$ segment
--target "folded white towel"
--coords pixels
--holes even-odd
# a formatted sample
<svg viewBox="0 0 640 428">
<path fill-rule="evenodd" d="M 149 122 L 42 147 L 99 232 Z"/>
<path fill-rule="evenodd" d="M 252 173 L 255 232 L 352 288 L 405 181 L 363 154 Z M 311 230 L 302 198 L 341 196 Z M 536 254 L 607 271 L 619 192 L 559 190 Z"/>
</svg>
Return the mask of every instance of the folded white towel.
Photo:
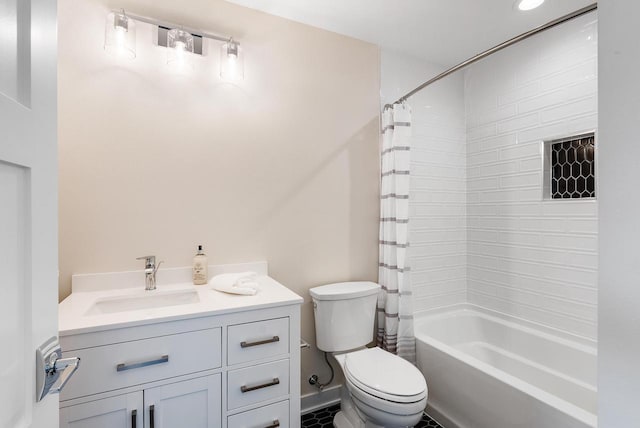
<svg viewBox="0 0 640 428">
<path fill-rule="evenodd" d="M 257 281 L 257 274 L 254 272 L 244 272 L 240 273 L 233 273 L 216 275 L 209 282 L 213 289 L 224 292 L 233 294 L 250 295 L 255 295 L 260 289 L 259 284 Z"/>
</svg>

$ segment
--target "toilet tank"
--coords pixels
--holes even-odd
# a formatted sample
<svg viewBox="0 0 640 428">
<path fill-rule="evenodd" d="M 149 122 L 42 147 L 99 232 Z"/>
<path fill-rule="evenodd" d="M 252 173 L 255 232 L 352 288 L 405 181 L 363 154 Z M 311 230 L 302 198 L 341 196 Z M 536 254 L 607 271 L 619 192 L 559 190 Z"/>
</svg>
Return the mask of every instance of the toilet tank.
<svg viewBox="0 0 640 428">
<path fill-rule="evenodd" d="M 316 344 L 319 349 L 326 352 L 339 352 L 351 350 L 364 346 L 373 340 L 375 314 L 380 286 L 375 282 L 346 282 L 332 284 L 316 287 L 309 290 L 313 301 L 316 336 Z"/>
</svg>

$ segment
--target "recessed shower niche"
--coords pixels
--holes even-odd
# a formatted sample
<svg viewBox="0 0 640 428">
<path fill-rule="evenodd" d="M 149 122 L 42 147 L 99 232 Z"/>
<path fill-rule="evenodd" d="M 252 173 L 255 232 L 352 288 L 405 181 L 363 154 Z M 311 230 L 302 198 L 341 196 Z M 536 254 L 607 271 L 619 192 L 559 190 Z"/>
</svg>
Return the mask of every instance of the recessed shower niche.
<svg viewBox="0 0 640 428">
<path fill-rule="evenodd" d="M 596 198 L 595 140 L 595 134 L 591 132 L 544 142 L 544 149 L 543 153 L 544 159 L 544 174 L 543 199 L 573 199 Z"/>
</svg>

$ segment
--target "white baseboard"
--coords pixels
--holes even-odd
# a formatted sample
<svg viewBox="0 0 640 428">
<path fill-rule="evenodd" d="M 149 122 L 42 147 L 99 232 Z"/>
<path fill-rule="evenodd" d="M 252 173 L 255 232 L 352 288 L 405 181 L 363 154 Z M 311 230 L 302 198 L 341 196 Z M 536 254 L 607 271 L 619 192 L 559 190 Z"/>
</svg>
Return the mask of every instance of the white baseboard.
<svg viewBox="0 0 640 428">
<path fill-rule="evenodd" d="M 306 394 L 301 397 L 301 414 L 305 414 L 315 410 L 330 406 L 339 402 L 340 402 L 340 393 L 341 385 L 336 385 L 317 392 Z"/>
</svg>

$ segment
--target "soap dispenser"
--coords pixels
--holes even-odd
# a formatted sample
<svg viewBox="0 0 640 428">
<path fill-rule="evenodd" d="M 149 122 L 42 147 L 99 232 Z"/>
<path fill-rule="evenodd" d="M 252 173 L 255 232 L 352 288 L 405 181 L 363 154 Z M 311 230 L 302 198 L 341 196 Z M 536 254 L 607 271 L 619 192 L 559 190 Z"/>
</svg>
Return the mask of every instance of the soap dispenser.
<svg viewBox="0 0 640 428">
<path fill-rule="evenodd" d="M 198 245 L 198 251 L 193 260 L 193 285 L 202 285 L 207 283 L 208 279 L 208 263 L 206 254 L 203 251 L 203 245 Z"/>
</svg>

